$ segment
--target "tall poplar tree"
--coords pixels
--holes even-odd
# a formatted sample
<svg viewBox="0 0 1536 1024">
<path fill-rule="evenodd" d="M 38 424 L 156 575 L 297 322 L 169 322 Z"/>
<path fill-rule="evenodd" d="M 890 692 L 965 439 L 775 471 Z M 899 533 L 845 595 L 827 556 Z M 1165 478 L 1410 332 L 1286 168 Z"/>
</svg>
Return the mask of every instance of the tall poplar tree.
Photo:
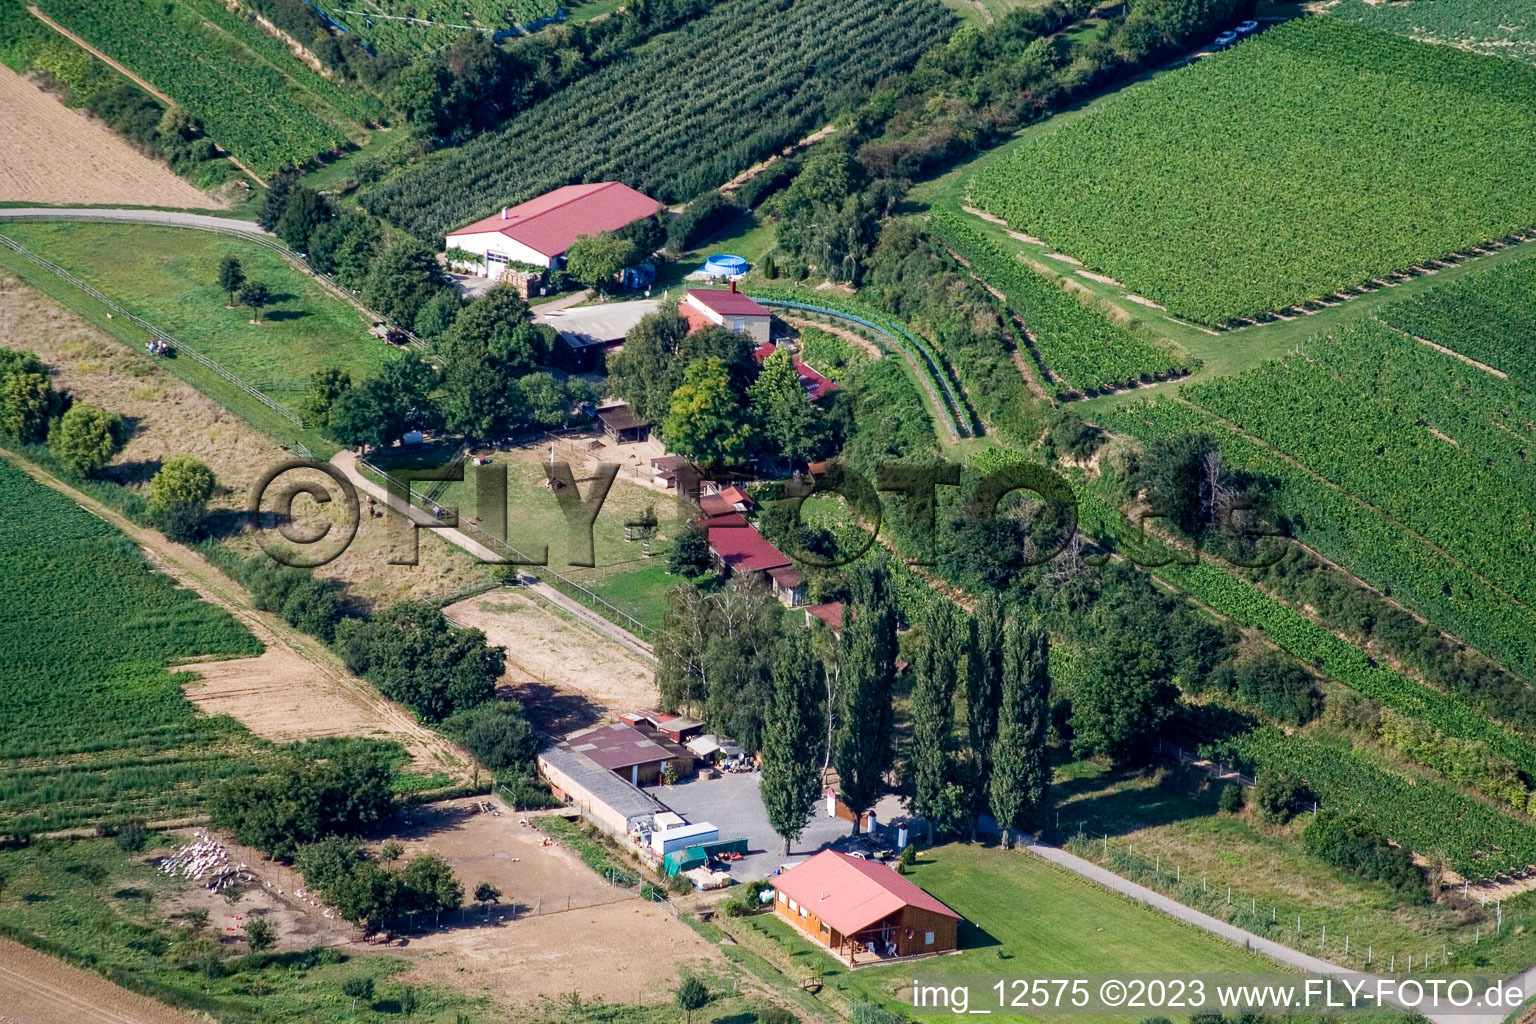
<svg viewBox="0 0 1536 1024">
<path fill-rule="evenodd" d="M 992 771 L 989 788 L 989 806 L 1007 842 L 1012 830 L 1028 828 L 1035 821 L 1044 805 L 1049 776 L 1046 736 L 1049 712 L 1048 638 L 1044 630 L 1027 623 L 1017 615 L 1006 625 L 1003 656 L 1003 673 L 997 731 L 992 748 Z"/>
<path fill-rule="evenodd" d="M 842 632 L 843 672 L 839 729 L 835 757 L 843 800 L 855 814 L 854 830 L 857 834 L 859 817 L 875 803 L 881 789 L 883 772 L 891 765 L 892 692 L 895 670 L 897 617 L 888 577 L 882 568 L 861 565 L 854 569 L 851 580 L 851 597 Z"/>
<path fill-rule="evenodd" d="M 966 783 L 971 806 L 973 839 L 975 832 L 975 817 L 988 811 L 992 753 L 1001 698 L 1004 619 L 1002 607 L 995 595 L 987 593 L 978 600 L 970 622 L 967 652 L 966 693 L 969 767 Z"/>
<path fill-rule="evenodd" d="M 959 681 L 959 656 L 963 645 L 957 611 L 947 600 L 934 601 L 922 617 L 922 636 L 915 652 L 914 667 L 916 678 L 912 696 L 913 735 L 910 759 L 911 811 L 927 820 L 937 829 L 955 821 L 954 795 L 955 775 L 954 705 Z"/>
<path fill-rule="evenodd" d="M 761 796 L 771 826 L 783 840 L 782 854 L 789 855 L 791 842 L 799 839 L 814 809 L 820 790 L 821 773 L 819 763 L 824 715 L 825 686 L 819 661 L 812 651 L 809 629 L 793 627 L 780 639 L 773 667 L 773 696 L 771 710 L 763 727 Z"/>
</svg>

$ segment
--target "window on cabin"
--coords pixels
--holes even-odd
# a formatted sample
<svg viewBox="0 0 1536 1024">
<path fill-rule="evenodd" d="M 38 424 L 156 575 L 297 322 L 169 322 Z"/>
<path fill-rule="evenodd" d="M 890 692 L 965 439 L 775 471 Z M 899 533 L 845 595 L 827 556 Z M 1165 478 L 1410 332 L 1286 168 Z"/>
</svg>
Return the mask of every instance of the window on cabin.
<svg viewBox="0 0 1536 1024">
<path fill-rule="evenodd" d="M 930 931 L 925 932 L 925 945 L 933 945 L 935 940 L 934 932 Z"/>
<path fill-rule="evenodd" d="M 783 903 L 787 903 L 787 895 L 781 891 L 777 893 L 777 898 L 778 902 Z"/>
<path fill-rule="evenodd" d="M 798 903 L 793 899 L 789 899 L 788 902 L 789 909 L 795 911 L 800 909 Z"/>
</svg>

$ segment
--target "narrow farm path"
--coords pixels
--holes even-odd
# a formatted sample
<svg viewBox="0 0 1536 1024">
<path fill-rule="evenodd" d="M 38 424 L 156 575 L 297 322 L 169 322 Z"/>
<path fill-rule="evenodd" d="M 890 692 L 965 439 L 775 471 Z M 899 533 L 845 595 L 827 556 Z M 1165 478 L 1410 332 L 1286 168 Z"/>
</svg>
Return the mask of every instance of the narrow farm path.
<svg viewBox="0 0 1536 1024">
<path fill-rule="evenodd" d="M 294 714 L 324 717 L 337 707 L 345 708 L 354 724 L 367 723 L 367 731 L 396 740 L 410 753 L 415 770 L 428 774 L 444 773 L 459 782 L 469 780 L 472 758 L 440 735 L 420 725 L 408 711 L 381 696 L 370 684 L 354 676 L 320 641 L 289 626 L 275 616 L 255 609 L 246 591 L 196 551 L 173 542 L 157 532 L 137 526 L 120 514 L 1 447 L 0 454 L 34 479 L 54 489 L 134 540 L 164 572 L 205 599 L 231 613 L 274 653 L 272 659 L 287 672 L 304 671 L 306 686 L 287 688 L 285 699 L 297 702 Z M 225 662 L 214 664 L 215 685 L 237 663 Z M 262 734 L 264 729 L 252 722 L 252 731 Z"/>
<path fill-rule="evenodd" d="M 197 213 L 144 209 L 45 207 L 0 207 L 0 218 L 33 219 L 81 219 L 118 221 L 194 228 L 208 230 L 242 232 L 265 237 L 275 237 L 254 222 Z"/>
</svg>

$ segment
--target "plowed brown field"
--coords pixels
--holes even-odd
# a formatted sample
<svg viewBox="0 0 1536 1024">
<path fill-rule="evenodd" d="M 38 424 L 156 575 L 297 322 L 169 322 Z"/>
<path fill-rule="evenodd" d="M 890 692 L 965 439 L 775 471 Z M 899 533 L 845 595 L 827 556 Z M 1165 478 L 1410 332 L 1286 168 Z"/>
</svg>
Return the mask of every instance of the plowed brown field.
<svg viewBox="0 0 1536 1024">
<path fill-rule="evenodd" d="M 174 174 L 168 167 L 138 152 L 107 127 L 66 106 L 7 68 L 0 67 L 0 201 L 29 201 L 57 205 L 71 204 L 161 206 L 181 208 L 216 208 L 222 204 Z"/>
</svg>

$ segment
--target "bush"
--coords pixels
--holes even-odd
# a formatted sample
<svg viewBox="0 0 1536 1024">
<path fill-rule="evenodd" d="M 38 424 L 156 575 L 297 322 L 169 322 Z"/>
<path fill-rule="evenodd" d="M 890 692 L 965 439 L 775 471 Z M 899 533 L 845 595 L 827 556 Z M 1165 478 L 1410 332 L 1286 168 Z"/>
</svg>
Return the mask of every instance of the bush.
<svg viewBox="0 0 1536 1024">
<path fill-rule="evenodd" d="M 85 403 L 75 403 L 55 424 L 48 434 L 48 445 L 53 456 L 70 471 L 82 477 L 90 476 L 107 465 L 126 444 L 129 432 L 120 417 Z"/>
<path fill-rule="evenodd" d="M 1236 784 L 1228 783 L 1221 788 L 1218 798 L 1218 806 L 1221 811 L 1234 814 L 1240 811 L 1244 805 L 1244 796 L 1242 787 Z"/>
<path fill-rule="evenodd" d="M 1422 902 L 1426 897 L 1421 876 L 1408 848 L 1393 846 L 1384 835 L 1374 830 L 1357 816 L 1323 809 L 1309 822 L 1302 835 L 1303 843 L 1308 852 L 1331 866 L 1367 879 L 1384 882 L 1416 902 Z"/>
<path fill-rule="evenodd" d="M 425 722 L 438 722 L 492 699 L 496 682 L 505 668 L 505 651 L 489 646 L 483 633 L 475 629 L 459 629 L 450 625 L 438 607 L 423 602 L 401 601 L 385 609 L 372 621 L 352 632 L 345 647 L 345 659 L 349 670 L 366 676 L 381 692 L 415 710 Z"/>
<path fill-rule="evenodd" d="M 529 767 L 539 747 L 539 737 L 527 720 L 519 703 L 509 700 L 494 700 L 455 714 L 443 722 L 443 729 L 451 735 L 460 737 L 468 750 L 483 766 L 494 772 Z"/>
<path fill-rule="evenodd" d="M 789 1011 L 779 1006 L 768 1006 L 757 1010 L 756 1015 L 758 1024 L 799 1024 L 798 1019 Z"/>
<path fill-rule="evenodd" d="M 862 999 L 852 1005 L 850 1016 L 853 1024 L 910 1024 L 910 1019 L 905 1015 L 888 1010 L 870 1001 Z"/>
<path fill-rule="evenodd" d="M 1280 769 L 1263 770 L 1257 776 L 1253 796 L 1265 821 L 1278 824 L 1288 823 L 1301 808 L 1303 801 L 1309 798 L 1311 794 L 1301 780 Z"/>
<path fill-rule="evenodd" d="M 133 820 L 118 827 L 113 837 L 115 845 L 124 852 L 133 853 L 142 851 L 147 844 L 148 834 L 145 822 L 141 820 Z"/>
</svg>

